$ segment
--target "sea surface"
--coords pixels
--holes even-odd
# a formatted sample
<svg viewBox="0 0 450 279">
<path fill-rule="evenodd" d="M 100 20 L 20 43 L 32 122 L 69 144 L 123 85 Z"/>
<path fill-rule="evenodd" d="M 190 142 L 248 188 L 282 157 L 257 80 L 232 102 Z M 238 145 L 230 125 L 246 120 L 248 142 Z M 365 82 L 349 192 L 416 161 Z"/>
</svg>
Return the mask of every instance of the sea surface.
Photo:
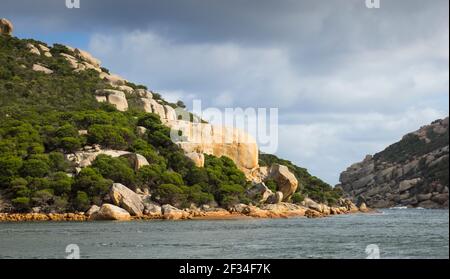
<svg viewBox="0 0 450 279">
<path fill-rule="evenodd" d="M 399 209 L 386 209 L 373 214 L 342 215 L 319 219 L 294 218 L 290 219 L 201 220 L 179 221 L 90 222 L 68 223 L 44 222 L 0 223 L 0 258 L 64 258 L 69 257 L 94 258 L 223 258 L 235 259 L 256 258 L 364 258 L 369 257 L 392 258 L 449 258 L 449 210 Z"/>
</svg>

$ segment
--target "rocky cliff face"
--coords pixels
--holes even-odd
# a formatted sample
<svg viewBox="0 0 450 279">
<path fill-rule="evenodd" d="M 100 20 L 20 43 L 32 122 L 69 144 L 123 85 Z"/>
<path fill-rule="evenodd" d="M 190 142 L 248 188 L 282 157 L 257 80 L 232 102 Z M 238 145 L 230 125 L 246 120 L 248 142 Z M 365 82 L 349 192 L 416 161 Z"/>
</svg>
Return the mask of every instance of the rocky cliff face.
<svg viewBox="0 0 450 279">
<path fill-rule="evenodd" d="M 405 135 L 402 140 L 390 146 L 383 151 L 373 156 L 369 155 L 361 162 L 352 165 L 340 175 L 340 186 L 348 196 L 358 203 L 364 202 L 369 206 L 375 208 L 383 208 L 395 206 L 401 206 L 431 208 L 448 208 L 449 164 L 449 134 L 448 130 L 449 118 L 435 121 L 432 124 L 422 127 L 418 131 Z"/>
</svg>

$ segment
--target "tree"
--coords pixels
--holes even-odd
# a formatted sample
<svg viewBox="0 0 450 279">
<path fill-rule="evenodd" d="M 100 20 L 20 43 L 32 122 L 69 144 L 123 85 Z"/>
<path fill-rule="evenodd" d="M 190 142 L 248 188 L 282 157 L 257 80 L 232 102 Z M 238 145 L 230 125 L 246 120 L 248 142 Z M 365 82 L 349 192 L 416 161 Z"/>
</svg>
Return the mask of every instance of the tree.
<svg viewBox="0 0 450 279">
<path fill-rule="evenodd" d="M 92 162 L 92 168 L 96 169 L 102 176 L 115 182 L 121 183 L 129 187 L 133 187 L 135 184 L 135 179 L 136 181 L 134 170 L 130 166 L 128 160 L 124 158 L 113 158 L 109 156 L 105 155 L 100 155 Z"/>
<path fill-rule="evenodd" d="M 71 190 L 77 191 L 81 191 L 87 193 L 91 197 L 103 197 L 107 193 L 109 189 L 112 184 L 112 180 L 104 179 L 98 171 L 92 168 L 88 167 L 83 169 L 82 170 L 75 179 L 75 182 Z"/>
<path fill-rule="evenodd" d="M 59 195 L 69 194 L 71 191 L 72 186 L 73 182 L 73 179 L 63 172 L 57 172 L 52 175 L 51 180 L 51 187 L 56 195 L 61 196 Z"/>
<path fill-rule="evenodd" d="M 42 177 L 46 176 L 49 172 L 50 168 L 47 163 L 41 160 L 35 159 L 31 159 L 24 162 L 22 168 L 21 167 L 21 172 L 22 176 L 27 177 L 27 176 L 36 177 Z"/>
<path fill-rule="evenodd" d="M 76 194 L 76 196 L 73 202 L 74 204 L 74 206 L 77 210 L 84 211 L 88 210 L 90 206 L 90 201 L 87 193 L 82 191 L 78 191 Z"/>
<path fill-rule="evenodd" d="M 163 184 L 159 186 L 158 186 L 154 192 L 153 196 L 155 200 L 162 204 L 169 204 L 177 206 L 185 202 L 186 201 L 186 197 L 182 189 L 178 186 L 171 184 Z"/>
</svg>

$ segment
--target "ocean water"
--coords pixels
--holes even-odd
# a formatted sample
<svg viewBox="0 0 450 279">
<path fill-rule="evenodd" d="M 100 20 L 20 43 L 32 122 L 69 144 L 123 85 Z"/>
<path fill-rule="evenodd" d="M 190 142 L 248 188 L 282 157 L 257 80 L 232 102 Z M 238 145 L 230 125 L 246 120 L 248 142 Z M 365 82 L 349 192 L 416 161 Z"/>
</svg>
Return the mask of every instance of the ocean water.
<svg viewBox="0 0 450 279">
<path fill-rule="evenodd" d="M 287 219 L 203 220 L 175 221 L 95 222 L 65 223 L 44 222 L 28 223 L 0 223 L 0 258 L 64 258 L 78 252 L 81 258 L 221 258 L 235 259 L 256 258 L 364 258 L 377 255 L 381 258 L 449 258 L 449 210 L 387 209 L 374 214 L 344 215 L 318 219 L 295 218 Z"/>
</svg>

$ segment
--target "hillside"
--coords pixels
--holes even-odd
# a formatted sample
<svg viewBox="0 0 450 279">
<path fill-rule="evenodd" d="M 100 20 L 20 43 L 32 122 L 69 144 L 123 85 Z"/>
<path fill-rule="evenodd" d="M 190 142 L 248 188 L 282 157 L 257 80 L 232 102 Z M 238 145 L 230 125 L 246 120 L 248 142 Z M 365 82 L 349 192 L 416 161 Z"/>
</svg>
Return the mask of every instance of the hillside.
<svg viewBox="0 0 450 279">
<path fill-rule="evenodd" d="M 222 146 L 217 144 L 175 143 L 170 139 L 170 128 L 177 127 L 182 133 L 183 126 L 190 128 L 213 129 L 209 124 L 194 125 L 188 121 L 178 121 L 175 113 L 184 109 L 164 100 L 159 94 L 110 73 L 108 69 L 102 68 L 99 61 L 84 51 L 57 44 L 51 46 L 35 40 L 25 40 L 0 34 L 0 212 L 65 212 L 86 211 L 93 205 L 100 205 L 111 201 L 111 190 L 114 183 L 120 183 L 137 193 L 150 198 L 154 204 L 169 204 L 183 208 L 202 205 L 226 207 L 240 203 L 252 203 L 247 191 L 252 187 L 251 169 L 258 169 L 258 148 L 255 142 L 239 142 Z M 297 188 L 296 181 L 287 185 L 279 179 L 282 175 L 278 173 L 270 173 L 272 179 L 263 178 L 271 184 L 273 190 L 286 195 L 280 200 L 301 202 L 304 196 L 316 197 L 320 201 L 332 204 L 340 197 L 335 193 L 331 198 L 316 193 L 332 191 L 331 187 L 323 183 L 307 183 L 308 187 L 298 187 L 298 195 L 290 197 Z M 302 184 L 311 175 L 289 162 L 289 166 Z M 213 136 L 221 139 L 226 132 L 221 132 L 214 128 Z M 231 130 L 233 138 L 236 132 Z"/>
<path fill-rule="evenodd" d="M 398 142 L 391 145 L 384 150 L 372 156 L 368 155 L 364 160 L 349 167 L 346 171 L 342 172 L 340 177 L 341 187 L 347 195 L 356 201 L 363 201 L 371 207 L 381 207 L 402 206 L 432 208 L 448 208 L 449 164 L 449 117 L 445 119 L 436 121 L 419 129 L 415 132 L 406 135 Z"/>
</svg>

